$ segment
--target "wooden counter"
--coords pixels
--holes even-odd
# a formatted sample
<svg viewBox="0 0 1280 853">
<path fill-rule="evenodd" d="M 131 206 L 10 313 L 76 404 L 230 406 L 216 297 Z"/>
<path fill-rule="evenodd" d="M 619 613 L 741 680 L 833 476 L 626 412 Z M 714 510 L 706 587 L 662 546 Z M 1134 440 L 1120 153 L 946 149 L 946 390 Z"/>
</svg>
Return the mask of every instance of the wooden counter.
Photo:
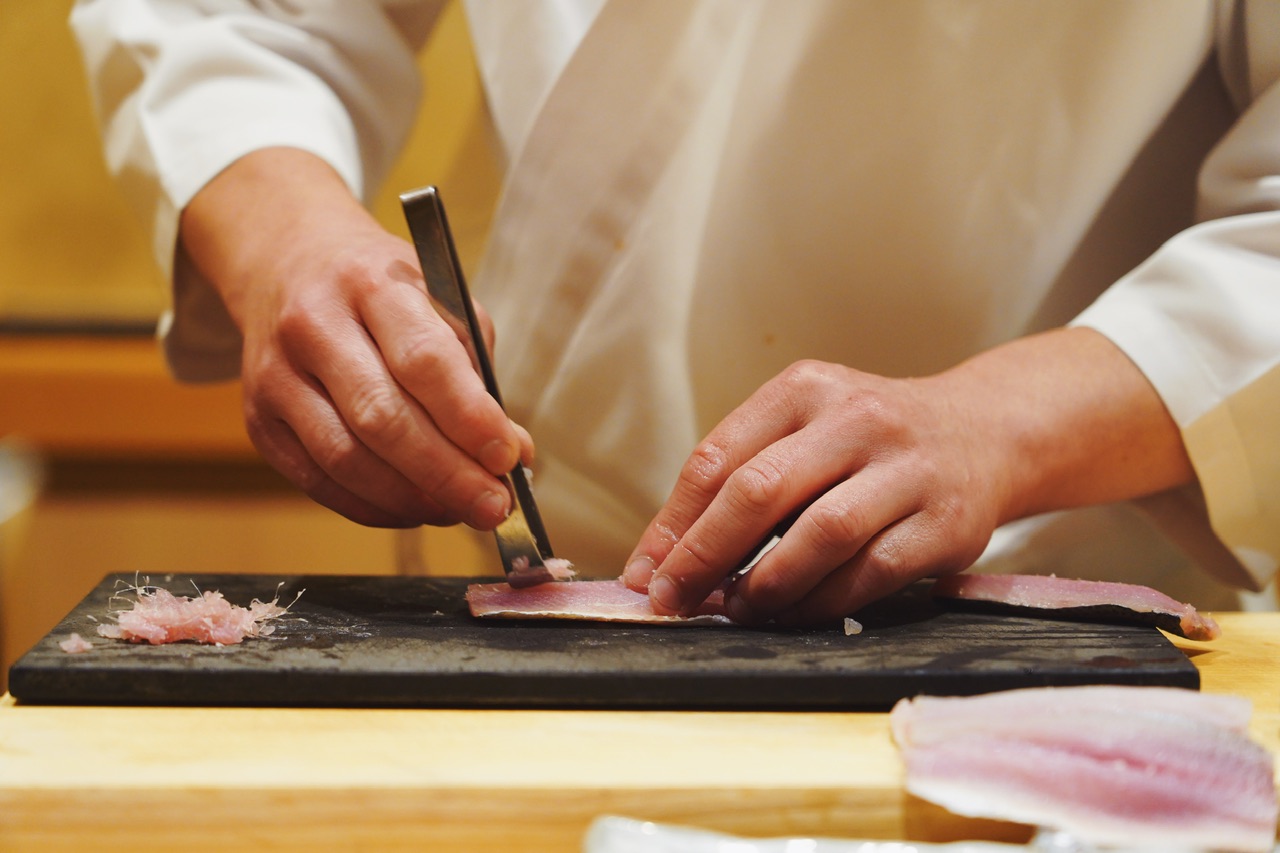
<svg viewBox="0 0 1280 853">
<path fill-rule="evenodd" d="M 0 419 L 0 437 L 16 438 L 45 453 L 105 458 L 129 456 L 254 460 L 257 456 L 244 431 L 239 383 L 180 385 L 168 375 L 158 343 L 153 338 L 141 336 L 104 337 L 86 336 L 0 336 Z"/>
<path fill-rule="evenodd" d="M 20 706 L 9 697 L 0 702 L 0 848 L 6 851 L 215 849 L 577 851 L 586 825 L 599 814 L 618 814 L 753 835 L 799 835 L 944 840 L 968 837 L 1021 841 L 1026 831 L 1010 825 L 964 820 L 902 793 L 900 766 L 884 714 L 382 710 L 170 709 Z M 1179 642 L 1201 670 L 1204 690 L 1245 695 L 1255 702 L 1252 734 L 1275 753 L 1280 740 L 1280 614 L 1221 614 L 1224 638 L 1212 643 Z"/>
</svg>

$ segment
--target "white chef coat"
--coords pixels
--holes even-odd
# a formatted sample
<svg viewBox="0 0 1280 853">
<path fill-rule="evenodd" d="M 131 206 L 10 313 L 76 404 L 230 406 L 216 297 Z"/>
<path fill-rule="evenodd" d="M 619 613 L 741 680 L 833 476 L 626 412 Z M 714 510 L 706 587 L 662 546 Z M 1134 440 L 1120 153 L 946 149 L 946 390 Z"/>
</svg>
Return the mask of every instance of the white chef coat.
<svg viewBox="0 0 1280 853">
<path fill-rule="evenodd" d="M 1279 7 L 1264 2 L 859 2 L 855 0 L 468 0 L 481 73 L 510 167 L 486 257 L 474 285 L 499 327 L 498 369 L 508 405 L 539 443 L 538 498 L 559 553 L 600 574 L 615 574 L 697 440 L 753 390 L 796 358 L 820 358 L 891 376 L 929 374 L 1007 339 L 1068 322 L 1090 325 L 1116 342 L 1150 378 L 1182 430 L 1200 484 L 1133 504 L 1042 516 L 999 530 L 979 567 L 1137 580 L 1206 606 L 1233 606 L 1210 576 L 1244 588 L 1266 585 L 1280 561 L 1280 93 Z M 196 380 L 236 376 L 240 341 L 216 295 L 175 249 L 177 215 L 196 190 L 235 158 L 262 145 L 292 145 L 321 155 L 366 199 L 377 186 L 408 131 L 417 92 L 413 58 L 438 10 L 430 3 L 88 0 L 73 13 L 104 127 L 108 160 L 151 228 L 157 261 L 174 276 L 174 306 L 164 326 L 166 352 L 178 377 Z"/>
</svg>

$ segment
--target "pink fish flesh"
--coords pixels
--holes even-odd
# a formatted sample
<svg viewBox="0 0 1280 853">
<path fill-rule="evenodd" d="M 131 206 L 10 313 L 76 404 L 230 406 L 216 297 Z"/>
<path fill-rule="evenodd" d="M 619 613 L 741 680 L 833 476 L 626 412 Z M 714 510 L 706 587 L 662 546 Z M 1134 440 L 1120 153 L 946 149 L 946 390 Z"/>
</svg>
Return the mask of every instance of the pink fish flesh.
<svg viewBox="0 0 1280 853">
<path fill-rule="evenodd" d="M 1271 755 L 1243 731 L 1251 709 L 1246 699 L 1171 688 L 1107 687 L 1034 688 L 963 698 L 919 697 L 898 702 L 891 714 L 891 727 L 906 764 L 906 790 L 962 815 L 1000 819 L 1059 829 L 1089 842 L 1164 850 L 1189 848 L 1234 851 L 1271 851 L 1275 841 L 1277 808 Z"/>
<path fill-rule="evenodd" d="M 156 645 L 184 641 L 223 645 L 237 644 L 247 637 L 265 636 L 274 632 L 274 625 L 268 623 L 288 609 L 277 604 L 278 599 L 268 602 L 254 600 L 248 608 L 231 604 L 217 591 L 206 591 L 194 598 L 175 596 L 163 588 L 139 588 L 131 609 L 114 614 L 115 624 L 100 625 L 97 630 L 102 637 Z"/>
<path fill-rule="evenodd" d="M 65 652 L 69 654 L 77 654 L 92 651 L 93 647 L 92 643 L 82 637 L 79 633 L 73 632 L 67 637 L 59 642 L 59 647 Z"/>
<path fill-rule="evenodd" d="M 570 580 L 576 575 L 569 560 L 560 558 L 545 558 L 543 567 L 531 568 L 529 558 L 522 556 L 515 559 L 507 576 L 507 583 L 514 588 L 524 588 L 548 582 Z"/>
<path fill-rule="evenodd" d="M 1055 576 L 976 574 L 961 573 L 940 578 L 934 583 L 932 594 L 936 597 L 1007 610 L 1030 611 L 1049 611 L 1054 617 L 1090 619 L 1105 621 L 1136 621 L 1155 625 L 1167 631 L 1195 640 L 1211 640 L 1220 636 L 1220 628 L 1212 618 L 1200 613 L 1191 605 L 1179 602 L 1152 588 L 1134 584 L 1061 578 Z"/>
<path fill-rule="evenodd" d="M 660 615 L 652 610 L 647 593 L 633 591 L 620 579 L 608 580 L 549 583 L 514 590 L 508 583 L 473 584 L 468 587 L 466 597 L 472 615 L 476 617 L 526 619 L 538 618 L 637 623 L 668 623 L 672 624 L 731 623 L 723 609 L 723 592 L 717 589 L 694 615 L 688 617 Z"/>
</svg>

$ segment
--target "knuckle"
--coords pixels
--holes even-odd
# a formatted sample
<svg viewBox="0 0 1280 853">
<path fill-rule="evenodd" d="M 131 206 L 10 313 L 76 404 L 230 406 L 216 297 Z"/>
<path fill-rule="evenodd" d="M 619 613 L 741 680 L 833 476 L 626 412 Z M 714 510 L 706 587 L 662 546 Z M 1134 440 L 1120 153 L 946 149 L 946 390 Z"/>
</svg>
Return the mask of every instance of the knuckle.
<svg viewBox="0 0 1280 853">
<path fill-rule="evenodd" d="M 708 497 L 717 493 L 721 484 L 726 478 L 730 465 L 730 457 L 727 450 L 708 438 L 697 445 L 685 464 L 681 474 L 681 479 L 696 490 L 700 494 Z"/>
<path fill-rule="evenodd" d="M 320 334 L 318 318 L 321 314 L 305 295 L 296 295 L 283 301 L 276 314 L 275 327 L 277 336 L 287 349 L 294 346 L 304 346 L 313 343 Z"/>
<path fill-rule="evenodd" d="M 494 399 L 486 394 L 473 395 L 451 394 L 443 395 L 438 401 L 433 401 L 430 413 L 439 428 L 459 447 L 478 449 L 492 439 L 502 437 L 505 415 Z M 440 406 L 446 407 L 442 412 Z"/>
<path fill-rule="evenodd" d="M 328 267 L 336 282 L 345 288 L 360 290 L 366 288 L 378 279 L 368 261 L 365 248 L 356 244 L 344 245 L 336 248 L 329 262 Z"/>
<path fill-rule="evenodd" d="M 790 364 L 784 369 L 783 374 L 790 382 L 806 382 L 824 379 L 829 372 L 829 364 L 814 359 L 801 359 Z"/>
<path fill-rule="evenodd" d="M 914 579 L 962 565 L 960 553 L 962 549 L 950 542 L 947 537 L 938 537 L 917 519 L 876 538 L 865 550 L 860 569 L 864 580 L 881 590 L 895 589 Z"/>
<path fill-rule="evenodd" d="M 312 466 L 308 475 L 309 481 L 308 485 L 317 485 L 326 478 L 326 474 L 339 482 L 344 481 L 349 473 L 357 469 L 359 462 L 359 451 L 355 443 L 348 439 L 336 436 L 326 436 L 318 440 L 312 449 L 312 455 L 318 467 Z"/>
<path fill-rule="evenodd" d="M 863 570 L 876 578 L 887 578 L 899 576 L 912 567 L 907 549 L 898 536 L 885 536 L 880 538 L 868 548 Z"/>
<path fill-rule="evenodd" d="M 806 515 L 809 528 L 809 536 L 822 553 L 847 552 L 851 543 L 859 542 L 864 536 L 864 523 L 856 510 L 847 506 L 827 504 L 820 502 L 812 506 Z"/>
<path fill-rule="evenodd" d="M 686 536 L 677 543 L 676 547 L 687 555 L 688 561 L 693 567 L 692 575 L 699 576 L 708 574 L 715 569 L 717 555 L 715 549 L 698 538 Z"/>
<path fill-rule="evenodd" d="M 734 504 L 736 510 L 752 516 L 765 514 L 779 503 L 785 494 L 786 471 L 777 461 L 767 457 L 758 456 L 746 463 L 730 476 L 727 483 L 731 488 L 726 491 L 726 498 Z"/>
<path fill-rule="evenodd" d="M 390 387 L 380 384 L 366 386 L 359 390 L 348 404 L 348 420 L 353 431 L 364 440 L 379 445 L 391 444 L 405 437 L 409 429 L 409 415 L 405 404 Z"/>
<path fill-rule="evenodd" d="M 963 502 L 955 499 L 941 499 L 932 501 L 920 523 L 936 535 L 940 536 L 949 530 L 961 530 L 969 526 L 968 518 L 969 514 Z"/>
<path fill-rule="evenodd" d="M 847 413 L 858 422 L 881 428 L 892 426 L 896 420 L 895 411 L 882 389 L 870 387 L 860 387 L 855 390 L 846 391 L 839 403 Z"/>
<path fill-rule="evenodd" d="M 258 399 L 267 400 L 276 397 L 295 384 L 294 372 L 285 352 L 274 340 L 261 336 L 251 336 L 246 338 L 242 352 L 240 369 L 244 400 Z"/>
<path fill-rule="evenodd" d="M 795 393 L 810 394 L 813 390 L 828 387 L 837 381 L 837 366 L 832 364 L 814 359 L 803 359 L 790 364 L 779 374 L 778 381 L 783 387 Z"/>
<path fill-rule="evenodd" d="M 905 584 L 904 577 L 893 558 L 880 552 L 878 547 L 866 552 L 858 563 L 856 572 L 852 574 L 844 591 L 844 600 L 865 602 L 877 599 L 888 592 Z"/>
<path fill-rule="evenodd" d="M 425 373 L 434 373 L 440 361 L 438 337 L 420 330 L 410 334 L 403 334 L 398 337 L 392 346 L 384 348 L 384 355 L 393 373 L 398 376 L 413 376 Z"/>
</svg>

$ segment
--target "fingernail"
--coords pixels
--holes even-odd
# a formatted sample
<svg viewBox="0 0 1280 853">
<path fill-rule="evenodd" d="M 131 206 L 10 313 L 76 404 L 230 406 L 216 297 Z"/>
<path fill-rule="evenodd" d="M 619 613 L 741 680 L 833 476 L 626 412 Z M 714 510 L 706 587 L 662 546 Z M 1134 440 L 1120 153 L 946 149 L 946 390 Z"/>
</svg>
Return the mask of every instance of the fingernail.
<svg viewBox="0 0 1280 853">
<path fill-rule="evenodd" d="M 669 578 L 665 576 L 654 576 L 649 583 L 649 592 L 650 598 L 666 611 L 679 614 L 682 606 L 681 596 L 677 585 Z"/>
<path fill-rule="evenodd" d="M 725 605 L 727 614 L 732 621 L 743 624 L 751 624 L 759 620 L 753 609 L 745 602 L 741 596 L 734 595 L 727 600 Z"/>
<path fill-rule="evenodd" d="M 632 589 L 643 590 L 647 588 L 656 568 L 654 561 L 650 558 L 641 556 L 634 559 L 628 563 L 624 570 L 623 577 L 626 584 Z"/>
<path fill-rule="evenodd" d="M 513 469 L 519 458 L 519 449 L 507 442 L 496 438 L 481 449 L 478 460 L 487 471 L 496 475 L 506 474 Z"/>
<path fill-rule="evenodd" d="M 491 530 L 506 518 L 508 514 L 508 505 L 506 495 L 496 492 L 490 492 L 478 500 L 473 506 L 471 516 L 471 523 L 473 527 L 484 530 Z"/>
</svg>

